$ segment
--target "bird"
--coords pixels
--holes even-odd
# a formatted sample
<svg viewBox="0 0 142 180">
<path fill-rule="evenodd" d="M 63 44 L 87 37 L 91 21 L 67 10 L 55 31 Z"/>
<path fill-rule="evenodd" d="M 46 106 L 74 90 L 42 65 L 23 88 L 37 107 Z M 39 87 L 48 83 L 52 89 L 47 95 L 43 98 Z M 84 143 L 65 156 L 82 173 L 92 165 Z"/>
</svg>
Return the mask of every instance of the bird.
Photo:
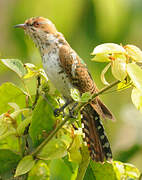
<svg viewBox="0 0 142 180">
<path fill-rule="evenodd" d="M 58 31 L 53 23 L 49 19 L 42 17 L 33 17 L 26 20 L 23 24 L 19 24 L 14 27 L 24 29 L 25 33 L 33 40 L 36 46 L 39 50 L 42 60 L 43 67 L 49 79 L 55 87 L 62 95 L 66 103 L 62 109 L 64 109 L 67 105 L 75 103 L 71 95 L 71 89 L 77 89 L 81 95 L 84 93 L 88 92 L 92 94 L 97 93 L 98 89 L 90 74 L 86 65 L 84 62 L 66 40 L 63 34 Z M 84 106 L 81 110 L 81 121 L 83 125 L 83 132 L 85 135 L 84 139 L 87 144 L 89 153 L 92 160 L 98 162 L 103 162 L 107 160 L 109 161 L 112 160 L 112 153 L 109 141 L 105 132 L 101 119 L 109 119 L 113 120 L 115 118 L 111 112 L 106 106 L 100 99 L 101 98 L 97 97 Z"/>
</svg>

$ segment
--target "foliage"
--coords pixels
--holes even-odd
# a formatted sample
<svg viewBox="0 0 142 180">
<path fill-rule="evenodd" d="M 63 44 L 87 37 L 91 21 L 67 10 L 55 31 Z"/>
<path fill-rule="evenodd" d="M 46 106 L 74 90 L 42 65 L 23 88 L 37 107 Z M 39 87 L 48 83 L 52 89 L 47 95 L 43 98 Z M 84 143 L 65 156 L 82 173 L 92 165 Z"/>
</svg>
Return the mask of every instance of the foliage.
<svg viewBox="0 0 142 180">
<path fill-rule="evenodd" d="M 65 115 L 65 121 L 62 113 L 57 119 L 53 113 L 54 108 L 58 108 L 59 106 L 57 99 L 60 98 L 56 92 L 51 92 L 50 90 L 51 86 L 48 81 L 48 79 L 43 69 L 39 68 L 32 64 L 27 63 L 24 66 L 20 60 L 1 59 L 1 62 L 17 74 L 24 86 L 20 88 L 10 82 L 2 84 L 0 88 L 1 97 L 0 108 L 0 157 L 0 177 L 3 179 L 17 177 L 27 178 L 28 180 L 37 179 L 50 179 L 52 180 L 57 178 L 62 180 L 101 179 L 108 179 L 113 180 L 118 179 L 138 179 L 140 173 L 138 169 L 132 165 L 116 161 L 102 163 L 96 163 L 90 160 L 87 147 L 83 143 L 82 138 L 83 134 L 81 130 L 80 121 L 80 117 L 78 114 L 78 123 L 71 119 L 69 115 Z M 95 50 L 97 61 L 101 62 L 101 58 L 103 57 L 103 61 L 111 62 L 113 76 L 123 83 L 125 82 L 128 75 L 130 80 L 124 84 L 127 84 L 131 81 L 132 86 L 136 86 L 132 94 L 132 99 L 137 108 L 141 109 L 141 89 L 142 84 L 140 79 L 141 73 L 141 69 L 134 63 L 137 62 L 137 56 L 140 63 L 140 55 L 139 50 L 134 53 L 128 52 L 126 57 L 126 51 L 122 46 L 110 44 L 108 50 L 106 44 L 103 52 L 103 44 L 99 50 L 99 56 Z M 80 104 L 76 109 L 78 113 L 80 107 L 95 97 L 89 93 L 84 93 L 81 97 L 77 90 L 71 89 L 71 95 L 74 100 Z M 28 78 L 29 82 L 33 77 L 37 79 L 37 86 L 35 90 L 35 94 L 30 94 L 25 82 Z M 129 54 L 129 59 L 132 59 L 132 63 L 127 62 L 127 57 Z M 77 130 L 74 129 L 71 122 L 74 122 Z M 103 93 L 105 90 L 99 92 L 99 94 Z M 135 69 L 139 69 L 136 74 Z M 116 75 L 115 71 L 120 71 Z M 23 175 L 27 173 L 27 177 Z M 133 46 L 133 52 L 135 49 Z"/>
<path fill-rule="evenodd" d="M 142 78 L 141 80 L 142 74 L 142 70 L 140 66 L 136 63 L 142 63 L 142 51 L 137 47 L 133 45 L 127 45 L 123 47 L 123 46 L 112 43 L 105 43 L 94 48 L 92 55 L 94 55 L 93 61 L 105 62 L 109 62 L 110 63 L 109 67 L 108 64 L 105 69 L 102 73 L 102 80 L 105 85 L 109 85 L 109 84 L 105 79 L 104 75 L 110 66 L 111 66 L 112 74 L 116 79 L 120 81 L 121 85 L 123 84 L 121 83 L 125 84 L 125 89 L 127 85 L 127 87 L 134 87 L 134 89 L 132 91 L 132 101 L 136 107 L 140 110 L 142 107 L 142 103 L 141 98 L 142 94 Z"/>
</svg>

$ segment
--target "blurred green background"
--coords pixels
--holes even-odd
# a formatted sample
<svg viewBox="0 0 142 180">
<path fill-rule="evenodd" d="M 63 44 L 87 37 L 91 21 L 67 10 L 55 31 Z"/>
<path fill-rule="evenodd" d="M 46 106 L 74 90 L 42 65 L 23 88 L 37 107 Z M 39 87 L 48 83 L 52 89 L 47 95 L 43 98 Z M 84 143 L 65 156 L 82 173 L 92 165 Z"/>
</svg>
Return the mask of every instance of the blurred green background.
<svg viewBox="0 0 142 180">
<path fill-rule="evenodd" d="M 71 45 L 85 61 L 95 81 L 99 88 L 104 87 L 100 80 L 100 73 L 106 64 L 102 63 L 95 63 L 90 61 L 91 57 L 90 54 L 95 46 L 107 42 L 111 42 L 125 45 L 126 44 L 133 44 L 141 48 L 142 48 L 142 0 L 108 0 L 110 1 L 102 0 L 39 0 L 0 0 L 0 53 L 2 58 L 16 58 L 20 59 L 24 62 L 30 62 L 42 67 L 40 56 L 30 39 L 26 36 L 22 30 L 18 30 L 13 28 L 14 25 L 25 22 L 24 21 L 28 18 L 35 16 L 42 16 L 48 18 L 54 22 L 58 30 L 64 34 L 67 40 Z M 132 104 L 131 99 L 131 88 L 120 92 L 110 92 L 100 97 L 112 111 L 116 117 L 116 122 L 114 123 L 109 121 L 105 123 L 106 130 L 110 140 L 115 160 L 120 160 L 124 162 L 129 162 L 135 165 L 142 171 L 142 114 L 139 113 Z M 20 82 L 13 72 L 9 71 L 0 64 L 0 84 L 7 81 L 11 81 L 17 84 Z M 113 81 L 110 70 L 106 76 L 108 81 Z"/>
</svg>

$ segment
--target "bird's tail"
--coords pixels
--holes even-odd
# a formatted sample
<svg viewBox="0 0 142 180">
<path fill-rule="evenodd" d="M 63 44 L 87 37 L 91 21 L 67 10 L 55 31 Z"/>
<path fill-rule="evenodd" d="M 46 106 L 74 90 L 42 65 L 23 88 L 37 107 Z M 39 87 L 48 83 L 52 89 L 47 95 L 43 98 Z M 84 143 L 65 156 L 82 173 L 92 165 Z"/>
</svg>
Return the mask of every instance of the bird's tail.
<svg viewBox="0 0 142 180">
<path fill-rule="evenodd" d="M 104 128 L 101 122 L 100 117 L 99 115 L 91 104 L 87 104 L 81 111 L 82 117 L 82 122 L 84 125 L 83 131 L 85 135 L 85 140 L 88 146 L 88 149 L 90 153 L 91 158 L 96 161 L 103 162 L 104 162 L 104 159 L 108 160 L 112 159 L 112 152 L 110 146 L 110 144 L 106 135 L 104 131 Z"/>
</svg>

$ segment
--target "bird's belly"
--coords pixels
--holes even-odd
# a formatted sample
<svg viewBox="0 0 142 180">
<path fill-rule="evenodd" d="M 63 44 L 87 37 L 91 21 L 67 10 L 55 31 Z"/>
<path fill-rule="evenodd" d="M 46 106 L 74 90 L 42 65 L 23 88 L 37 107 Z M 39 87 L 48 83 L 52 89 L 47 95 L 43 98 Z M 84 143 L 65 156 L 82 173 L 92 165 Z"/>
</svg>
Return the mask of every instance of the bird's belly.
<svg viewBox="0 0 142 180">
<path fill-rule="evenodd" d="M 53 53 L 51 52 L 49 53 L 44 55 L 43 58 L 43 67 L 48 77 L 53 84 L 61 93 L 66 99 L 70 99 L 71 98 L 70 93 L 70 89 L 74 87 L 73 86 L 70 81 L 68 77 L 67 78 L 67 74 L 63 71 L 63 69 L 60 65 L 58 51 L 55 53 L 54 51 Z"/>
</svg>

